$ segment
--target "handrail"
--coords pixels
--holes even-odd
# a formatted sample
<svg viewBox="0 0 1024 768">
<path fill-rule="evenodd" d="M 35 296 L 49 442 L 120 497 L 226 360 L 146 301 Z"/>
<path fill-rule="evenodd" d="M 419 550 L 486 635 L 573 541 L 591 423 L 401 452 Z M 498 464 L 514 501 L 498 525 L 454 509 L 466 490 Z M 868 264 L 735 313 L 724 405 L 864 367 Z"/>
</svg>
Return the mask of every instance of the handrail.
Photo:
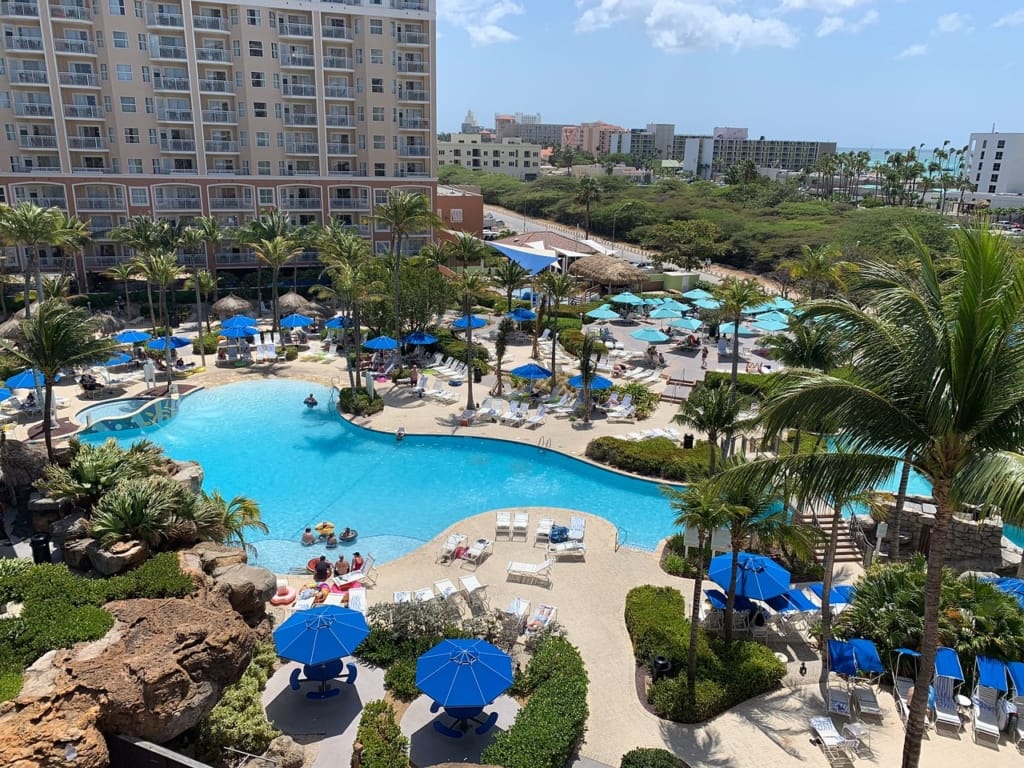
<svg viewBox="0 0 1024 768">
<path fill-rule="evenodd" d="M 251 760 L 259 760 L 273 766 L 279 766 L 281 765 L 280 761 L 268 758 L 263 756 L 250 753 L 232 747 L 224 746 L 225 751 L 231 752 L 240 755 L 242 755 Z"/>
<path fill-rule="evenodd" d="M 616 534 L 614 546 L 614 551 L 618 551 L 628 540 L 628 530 L 622 527 L 616 526 Z"/>
</svg>

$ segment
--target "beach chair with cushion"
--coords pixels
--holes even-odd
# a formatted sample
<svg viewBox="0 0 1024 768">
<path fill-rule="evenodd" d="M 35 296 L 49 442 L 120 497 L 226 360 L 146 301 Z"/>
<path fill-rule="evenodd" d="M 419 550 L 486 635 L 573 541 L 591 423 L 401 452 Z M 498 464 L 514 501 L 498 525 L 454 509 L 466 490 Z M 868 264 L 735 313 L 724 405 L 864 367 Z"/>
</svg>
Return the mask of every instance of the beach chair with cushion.
<svg viewBox="0 0 1024 768">
<path fill-rule="evenodd" d="M 546 419 L 547 405 L 541 403 L 534 415 L 526 419 L 525 423 L 528 428 L 532 428 L 537 427 L 545 423 Z"/>
<path fill-rule="evenodd" d="M 414 602 L 428 602 L 435 599 L 436 595 L 432 586 L 428 587 L 425 587 L 414 590 L 412 594 L 412 598 Z"/>
<path fill-rule="evenodd" d="M 507 511 L 496 511 L 495 535 L 495 539 L 499 538 L 503 535 L 511 539 L 512 533 L 511 513 Z"/>
<path fill-rule="evenodd" d="M 568 537 L 569 541 L 582 542 L 585 535 L 586 520 L 582 517 L 575 516 L 570 518 Z"/>
<path fill-rule="evenodd" d="M 462 591 L 471 609 L 475 606 L 484 611 L 488 610 L 489 604 L 486 592 L 486 585 L 482 584 L 474 573 L 466 576 L 460 576 L 459 580 Z"/>
<path fill-rule="evenodd" d="M 525 541 L 528 537 L 529 519 L 529 514 L 524 511 L 516 511 L 513 516 L 513 520 L 511 538 L 514 540 L 517 536 L 521 536 Z"/>
<path fill-rule="evenodd" d="M 458 533 L 452 533 L 447 538 L 437 556 L 436 562 L 444 564 L 450 564 L 454 558 L 457 549 L 465 545 L 468 539 L 465 535 Z"/>
<path fill-rule="evenodd" d="M 965 678 L 955 649 L 940 646 L 937 650 L 932 686 L 934 691 L 934 715 L 936 727 L 943 725 L 953 727 L 958 733 L 962 726 L 957 699 L 959 688 Z"/>
<path fill-rule="evenodd" d="M 525 628 L 526 622 L 530 612 L 531 601 L 516 596 L 511 602 L 508 607 L 503 610 L 505 614 L 512 617 L 518 621 L 521 631 Z"/>
<path fill-rule="evenodd" d="M 830 717 L 817 717 L 810 720 L 810 724 L 821 747 L 830 765 L 846 765 L 851 764 L 851 754 L 856 746 L 855 742 L 844 737 L 838 730 Z"/>
<path fill-rule="evenodd" d="M 550 586 L 551 580 L 551 569 L 553 565 L 553 560 L 547 559 L 542 562 L 536 564 L 514 561 L 510 561 L 507 568 L 507 579 L 533 583 L 540 583 Z"/>
<path fill-rule="evenodd" d="M 369 552 L 365 558 L 361 568 L 354 570 L 343 576 L 335 577 L 333 580 L 336 585 L 343 588 L 352 584 L 366 582 L 372 584 L 376 584 L 376 577 L 375 556 Z"/>
<path fill-rule="evenodd" d="M 540 542 L 549 542 L 551 531 L 554 521 L 552 518 L 542 518 L 538 524 L 534 534 L 534 546 Z"/>
<path fill-rule="evenodd" d="M 978 655 L 976 659 L 976 683 L 972 698 L 972 720 L 974 741 L 977 742 L 979 735 L 993 739 L 998 743 L 1000 736 L 998 721 L 999 697 L 1008 690 L 1006 666 L 1002 661 Z"/>
<path fill-rule="evenodd" d="M 501 414 L 507 406 L 506 402 L 502 399 L 498 398 L 488 398 L 483 404 L 478 412 L 477 419 L 485 421 L 495 422 L 500 418 Z"/>
<path fill-rule="evenodd" d="M 827 687 L 827 709 L 830 714 L 834 714 L 848 718 L 852 716 L 850 696 L 850 692 L 845 686 L 841 686 L 834 683 Z"/>
<path fill-rule="evenodd" d="M 478 539 L 470 546 L 462 556 L 462 568 L 471 563 L 474 568 L 480 564 L 488 551 L 492 548 L 492 541 L 485 539 Z"/>
<path fill-rule="evenodd" d="M 367 608 L 366 588 L 362 587 L 353 587 L 348 590 L 348 606 L 349 608 L 365 615 Z"/>
<path fill-rule="evenodd" d="M 412 592 L 407 590 L 402 590 L 393 592 L 393 602 L 397 604 L 412 602 Z"/>
<path fill-rule="evenodd" d="M 418 396 L 422 397 L 429 388 L 430 377 L 423 375 L 421 375 L 417 382 L 416 386 L 412 388 L 413 393 Z"/>
<path fill-rule="evenodd" d="M 584 560 L 586 551 L 583 541 L 567 541 L 559 543 L 548 543 L 546 550 L 547 554 L 556 559 L 571 559 Z"/>
<path fill-rule="evenodd" d="M 442 579 L 434 582 L 434 589 L 439 597 L 443 600 L 447 600 L 459 593 L 459 591 L 450 579 Z"/>
<path fill-rule="evenodd" d="M 557 607 L 544 604 L 539 604 L 536 609 L 531 615 L 529 620 L 526 624 L 526 633 L 529 635 L 538 633 L 548 627 L 557 618 Z"/>
<path fill-rule="evenodd" d="M 523 422 L 525 417 L 521 410 L 528 407 L 525 403 L 521 405 L 519 402 L 513 402 L 508 405 L 507 411 L 501 415 L 501 422 L 513 426 L 518 426 Z"/>
<path fill-rule="evenodd" d="M 608 422 L 635 421 L 636 409 L 634 406 L 630 405 L 629 407 L 623 410 L 618 410 L 608 413 L 607 418 Z"/>
</svg>

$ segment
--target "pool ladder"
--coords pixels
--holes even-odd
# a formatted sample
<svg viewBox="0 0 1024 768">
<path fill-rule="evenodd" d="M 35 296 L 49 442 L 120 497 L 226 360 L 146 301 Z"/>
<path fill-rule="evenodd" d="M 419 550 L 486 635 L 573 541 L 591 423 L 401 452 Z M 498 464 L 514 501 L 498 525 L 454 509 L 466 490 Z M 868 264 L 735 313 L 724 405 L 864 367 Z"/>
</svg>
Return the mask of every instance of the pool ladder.
<svg viewBox="0 0 1024 768">
<path fill-rule="evenodd" d="M 618 551 L 621 547 L 627 543 L 628 537 L 628 533 L 627 529 L 620 527 L 616 527 L 616 534 L 614 547 L 614 551 Z"/>
<path fill-rule="evenodd" d="M 541 453 L 545 450 L 550 450 L 552 445 L 551 437 L 543 437 L 543 436 L 538 439 L 538 449 Z"/>
</svg>

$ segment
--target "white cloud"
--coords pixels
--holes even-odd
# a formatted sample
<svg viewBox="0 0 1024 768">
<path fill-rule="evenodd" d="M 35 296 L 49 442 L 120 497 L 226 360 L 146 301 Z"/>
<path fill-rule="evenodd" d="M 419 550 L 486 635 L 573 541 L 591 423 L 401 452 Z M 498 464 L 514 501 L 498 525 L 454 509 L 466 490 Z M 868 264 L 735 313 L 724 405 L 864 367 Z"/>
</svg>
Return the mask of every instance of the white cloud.
<svg viewBox="0 0 1024 768">
<path fill-rule="evenodd" d="M 780 10 L 788 11 L 816 10 L 832 16 L 854 9 L 858 6 L 870 4 L 873 0 L 781 0 Z"/>
<path fill-rule="evenodd" d="M 937 20 L 933 34 L 948 34 L 963 31 L 970 31 L 970 16 L 956 12 L 941 15 Z"/>
<path fill-rule="evenodd" d="M 722 10 L 713 0 L 599 0 L 587 7 L 587 1 L 579 4 L 583 11 L 577 21 L 578 32 L 589 32 L 610 27 L 614 24 L 634 20 L 643 23 L 654 46 L 668 52 L 680 52 L 730 47 L 736 50 L 752 47 L 790 47 L 797 42 L 797 35 L 784 21 L 769 17 L 756 17 L 744 12 Z M 729 0 L 721 0 L 722 4 L 733 5 Z"/>
<path fill-rule="evenodd" d="M 926 55 L 928 50 L 927 45 L 923 44 L 915 44 L 906 48 L 898 54 L 895 58 L 898 59 L 917 57 Z"/>
<path fill-rule="evenodd" d="M 817 37 L 825 37 L 838 32 L 845 32 L 851 34 L 857 33 L 869 26 L 877 23 L 880 17 L 877 11 L 870 9 L 860 19 L 848 20 L 839 16 L 827 16 L 823 18 L 816 31 Z"/>
<path fill-rule="evenodd" d="M 508 17 L 522 15 L 525 8 L 514 0 L 446 0 L 438 0 L 437 12 L 440 19 L 467 32 L 472 46 L 484 46 L 496 43 L 515 41 L 518 37 L 501 23 Z"/>
<path fill-rule="evenodd" d="M 995 27 L 1016 26 L 1024 24 L 1024 9 L 1020 9 L 1004 16 L 997 20 L 994 25 Z"/>
</svg>

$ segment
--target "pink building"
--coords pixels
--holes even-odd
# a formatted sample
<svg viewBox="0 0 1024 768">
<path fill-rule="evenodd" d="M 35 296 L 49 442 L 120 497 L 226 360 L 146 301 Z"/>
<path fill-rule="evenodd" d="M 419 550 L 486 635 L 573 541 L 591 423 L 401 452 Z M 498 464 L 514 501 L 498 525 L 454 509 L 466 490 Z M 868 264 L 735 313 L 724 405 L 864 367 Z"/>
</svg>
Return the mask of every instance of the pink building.
<svg viewBox="0 0 1024 768">
<path fill-rule="evenodd" d="M 610 150 L 612 135 L 628 133 L 624 128 L 599 121 L 571 126 L 565 126 L 562 130 L 562 146 L 572 146 L 580 150 L 592 153 L 596 156 L 608 154 Z"/>
</svg>

